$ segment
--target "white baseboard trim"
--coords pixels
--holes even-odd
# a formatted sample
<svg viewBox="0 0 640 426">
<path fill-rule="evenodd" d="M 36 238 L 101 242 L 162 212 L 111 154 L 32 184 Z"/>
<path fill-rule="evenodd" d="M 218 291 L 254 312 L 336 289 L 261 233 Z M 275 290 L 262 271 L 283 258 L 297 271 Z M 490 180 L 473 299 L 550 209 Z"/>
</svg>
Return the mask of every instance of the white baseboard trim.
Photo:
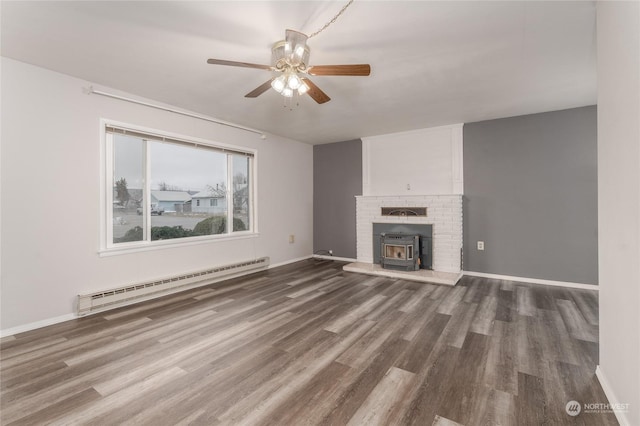
<svg viewBox="0 0 640 426">
<path fill-rule="evenodd" d="M 463 271 L 463 274 L 467 276 L 471 276 L 495 279 L 513 281 L 553 286 L 572 288 L 583 289 L 597 291 L 599 290 L 599 286 L 591 284 L 569 282 L 549 280 L 533 278 L 522 277 L 502 275 L 468 271 Z"/>
<path fill-rule="evenodd" d="M 357 261 L 356 259 L 350 258 L 331 256 L 314 254 L 313 257 L 314 258 L 327 260 L 331 260 L 348 262 L 352 263 Z"/>
<path fill-rule="evenodd" d="M 82 318 L 73 313 L 47 319 L 3 330 L 0 330 L 0 338 L 2 338 L 29 331 L 75 319 Z M 267 267 L 268 269 L 311 258 L 311 255 L 275 264 L 271 264 Z M 135 300 L 130 303 L 124 304 L 118 307 L 136 304 L 143 300 Z M 91 315 L 100 313 L 104 311 L 92 313 Z M 167 295 L 165 293 L 156 297 L 158 297 Z M 213 283 L 209 282 L 206 285 Z M 148 300 L 154 299 L 152 297 Z M 86 317 L 87 315 L 82 316 Z"/>
<path fill-rule="evenodd" d="M 293 259 L 281 262 L 274 264 L 270 264 L 267 269 L 270 269 L 278 267 L 287 265 L 293 263 L 305 260 L 312 258 L 312 255 L 302 257 Z"/>
<path fill-rule="evenodd" d="M 609 404 L 614 405 L 620 404 L 622 403 L 616 396 L 600 365 L 597 365 L 595 373 L 597 378 L 608 400 Z M 622 426 L 630 426 L 631 424 L 627 417 L 627 413 L 619 410 L 613 410 L 614 413 L 618 422 Z"/>
<path fill-rule="evenodd" d="M 70 313 L 72 314 L 68 314 L 56 317 L 38 321 L 7 329 L 3 330 L 0 330 L 0 338 L 2 338 L 29 331 L 48 326 L 79 318 L 76 314 Z"/>
</svg>

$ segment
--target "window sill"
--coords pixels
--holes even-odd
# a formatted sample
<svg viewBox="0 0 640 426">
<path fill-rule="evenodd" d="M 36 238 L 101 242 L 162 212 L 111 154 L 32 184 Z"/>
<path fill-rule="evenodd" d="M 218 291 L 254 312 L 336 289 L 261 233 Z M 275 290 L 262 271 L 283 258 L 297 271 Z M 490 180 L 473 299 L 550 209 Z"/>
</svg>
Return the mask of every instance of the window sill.
<svg viewBox="0 0 640 426">
<path fill-rule="evenodd" d="M 123 255 L 127 254 L 185 247 L 197 245 L 254 238 L 258 237 L 260 233 L 254 232 L 241 232 L 231 235 L 220 235 L 201 237 L 196 237 L 188 238 L 189 241 L 172 240 L 145 242 L 128 244 L 124 247 L 113 247 L 100 249 L 98 253 L 100 257 L 105 257 Z"/>
</svg>

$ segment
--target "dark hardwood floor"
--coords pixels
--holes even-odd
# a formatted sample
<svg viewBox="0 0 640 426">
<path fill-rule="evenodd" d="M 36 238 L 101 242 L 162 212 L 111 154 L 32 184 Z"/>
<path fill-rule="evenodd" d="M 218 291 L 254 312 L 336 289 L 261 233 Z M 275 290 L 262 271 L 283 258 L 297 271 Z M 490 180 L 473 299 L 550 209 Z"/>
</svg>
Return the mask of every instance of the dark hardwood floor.
<svg viewBox="0 0 640 426">
<path fill-rule="evenodd" d="M 310 260 L 6 338 L 1 344 L 1 424 L 93 424 L 200 425 L 233 424 L 296 425 L 316 424 L 515 425 L 617 425 L 613 413 L 582 413 L 572 418 L 564 409 L 571 399 L 583 403 L 607 402 L 594 374 L 598 358 L 598 300 L 596 292 L 466 277 L 454 288 L 343 272 L 341 262 Z"/>
</svg>

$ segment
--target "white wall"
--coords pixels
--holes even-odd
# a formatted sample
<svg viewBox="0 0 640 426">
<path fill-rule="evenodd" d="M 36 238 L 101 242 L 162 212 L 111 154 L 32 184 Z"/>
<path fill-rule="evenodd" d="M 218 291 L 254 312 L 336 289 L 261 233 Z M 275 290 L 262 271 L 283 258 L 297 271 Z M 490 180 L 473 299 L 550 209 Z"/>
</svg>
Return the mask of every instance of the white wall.
<svg viewBox="0 0 640 426">
<path fill-rule="evenodd" d="M 598 198 L 600 313 L 600 360 L 598 375 L 610 401 L 614 403 L 630 404 L 629 412 L 620 414 L 619 419 L 630 425 L 640 425 L 640 57 L 640 2 L 601 2 L 597 5 L 598 66 Z"/>
<path fill-rule="evenodd" d="M 363 196 L 428 195 L 463 194 L 463 185 L 462 124 L 459 124 L 363 138 Z"/>
<path fill-rule="evenodd" d="M 2 57 L 2 76 L 1 243 L 1 329 L 6 330 L 73 314 L 78 294 L 262 256 L 270 256 L 272 265 L 312 254 L 312 146 L 274 136 L 262 141 L 258 135 L 200 120 L 83 92 L 91 83 Z M 258 220 L 260 236 L 252 238 L 106 257 L 99 257 L 100 203 L 100 117 L 217 142 L 240 145 L 258 150 Z M 37 206 L 26 208 L 25 200 L 38 200 Z M 295 244 L 289 244 L 287 237 L 295 233 Z"/>
</svg>

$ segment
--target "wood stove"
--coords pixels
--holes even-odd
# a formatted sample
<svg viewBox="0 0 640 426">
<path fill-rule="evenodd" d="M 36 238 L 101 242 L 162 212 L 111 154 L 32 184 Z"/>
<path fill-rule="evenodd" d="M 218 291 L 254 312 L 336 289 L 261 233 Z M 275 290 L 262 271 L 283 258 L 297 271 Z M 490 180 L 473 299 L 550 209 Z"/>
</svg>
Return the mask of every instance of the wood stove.
<svg viewBox="0 0 640 426">
<path fill-rule="evenodd" d="M 383 268 L 404 271 L 415 271 L 420 269 L 420 235 L 394 234 L 381 234 L 381 258 L 380 263 Z"/>
<path fill-rule="evenodd" d="M 432 270 L 432 224 L 392 223 L 373 223 L 373 233 L 372 237 L 373 247 L 373 264 L 379 264 L 385 268 L 407 271 L 414 271 L 420 269 Z M 411 253 L 407 253 L 409 249 L 405 249 L 405 254 L 403 254 L 401 249 L 393 248 L 394 245 L 412 245 Z M 411 240 L 406 244 L 395 244 L 400 241 L 397 237 L 408 238 Z M 385 242 L 390 246 L 386 254 L 383 237 L 388 237 L 389 241 Z M 415 237 L 418 237 L 419 241 L 417 248 L 415 245 Z M 383 254 L 385 258 L 383 263 Z"/>
</svg>

